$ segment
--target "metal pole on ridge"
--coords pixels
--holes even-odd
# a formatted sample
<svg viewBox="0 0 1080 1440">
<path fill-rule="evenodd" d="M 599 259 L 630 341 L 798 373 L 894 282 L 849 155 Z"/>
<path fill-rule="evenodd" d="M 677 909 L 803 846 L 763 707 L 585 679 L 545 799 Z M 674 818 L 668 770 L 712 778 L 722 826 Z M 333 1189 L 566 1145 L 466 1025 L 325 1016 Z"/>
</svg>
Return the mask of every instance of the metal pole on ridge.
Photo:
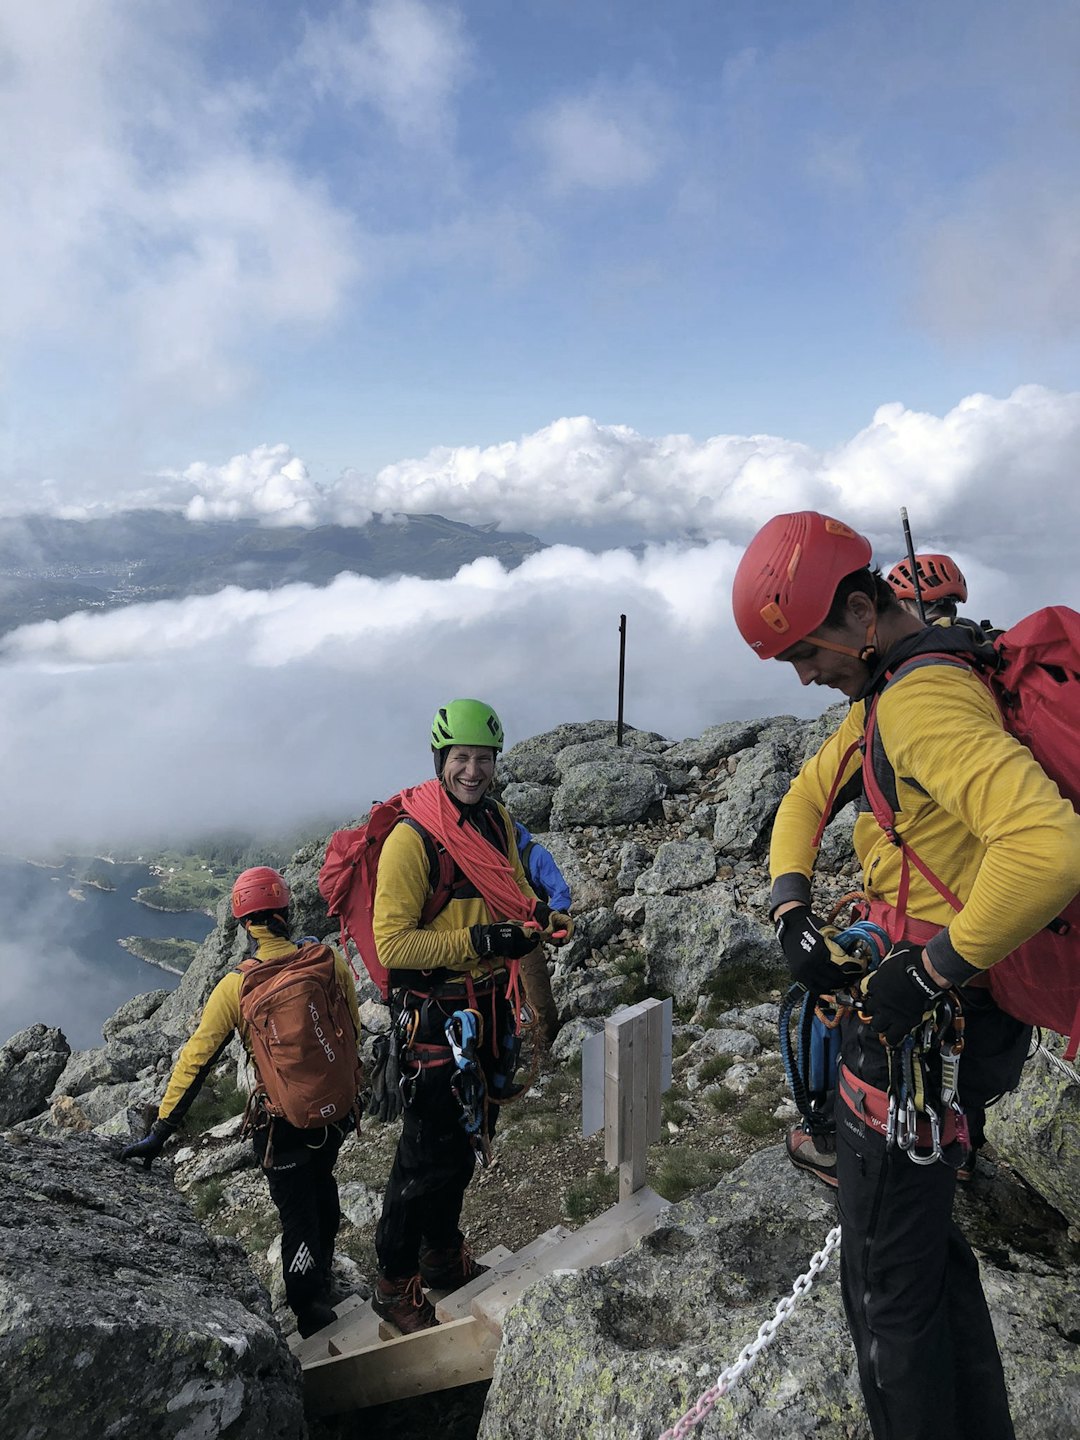
<svg viewBox="0 0 1080 1440">
<path fill-rule="evenodd" d="M 626 615 L 621 613 L 619 626 L 620 638 L 617 721 L 617 731 L 616 744 L 621 747 L 623 742 L 624 714 L 625 651 L 626 645 Z"/>
</svg>

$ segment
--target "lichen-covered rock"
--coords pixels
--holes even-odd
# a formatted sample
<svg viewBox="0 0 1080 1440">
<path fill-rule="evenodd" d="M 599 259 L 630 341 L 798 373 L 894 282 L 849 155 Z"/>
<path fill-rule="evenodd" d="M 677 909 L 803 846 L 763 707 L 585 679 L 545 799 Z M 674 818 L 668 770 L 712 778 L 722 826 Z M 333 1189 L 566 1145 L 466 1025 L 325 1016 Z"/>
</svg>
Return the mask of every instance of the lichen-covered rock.
<svg viewBox="0 0 1080 1440">
<path fill-rule="evenodd" d="M 71 1053 L 69 1045 L 61 1030 L 38 1023 L 18 1032 L 0 1047 L 0 1125 L 11 1125 L 44 1111 L 57 1079 L 67 1066 Z"/>
<path fill-rule="evenodd" d="M 791 1168 L 782 1146 L 756 1154 L 713 1190 L 672 1208 L 657 1231 L 620 1260 L 535 1283 L 509 1313 L 478 1440 L 533 1440 L 537 1436 L 573 1436 L 577 1440 L 652 1440 L 685 1413 L 770 1317 L 838 1220 L 831 1196 Z M 693 1432 L 703 1440 L 870 1440 L 839 1291 L 837 1258 L 833 1258 L 764 1354 Z M 1000 1269 L 988 1253 L 980 1256 L 983 1278 L 1006 1369 L 1018 1440 L 1080 1434 L 1080 1365 L 1074 1340 L 1080 1307 L 1070 1271 L 1054 1257 L 1011 1251 Z M 1007 1217 L 1029 1203 L 1015 1183 L 1012 1192 L 995 1194 L 986 1208 Z"/>
<path fill-rule="evenodd" d="M 638 820 L 663 797 L 666 786 L 654 767 L 638 764 L 624 764 L 617 760 L 602 760 L 575 765 L 565 773 L 553 799 L 551 818 L 552 829 L 565 829 L 575 825 L 616 825 Z"/>
<path fill-rule="evenodd" d="M 643 933 L 649 986 L 683 1000 L 693 1000 L 716 978 L 721 968 L 763 964 L 780 970 L 778 952 L 772 932 L 736 907 L 729 884 L 717 883 L 679 896 L 657 896 L 647 900 Z"/>
<path fill-rule="evenodd" d="M 789 786 L 791 771 L 786 747 L 772 742 L 758 745 L 743 754 L 730 781 L 726 800 L 717 806 L 714 824 L 713 838 L 719 850 L 733 857 L 746 856 L 759 849 L 766 843 L 776 811 Z"/>
<path fill-rule="evenodd" d="M 762 728 L 763 721 L 733 721 L 707 728 L 699 737 L 681 741 L 663 752 L 664 761 L 687 767 L 697 767 L 703 771 L 711 770 L 723 759 L 744 749 L 753 744 Z"/>
<path fill-rule="evenodd" d="M 25 1440 L 60 1440 L 107 1436 L 114 1440 L 215 1440 L 301 1440 L 306 1435 L 298 1367 L 270 1319 L 268 1297 L 249 1270 L 238 1244 L 207 1237 L 174 1187 L 167 1163 L 150 1172 L 117 1163 L 117 1147 L 88 1134 L 54 1141 L 20 1136 L 17 1144 L 0 1138 L 0 1371 L 0 1434 Z"/>
<path fill-rule="evenodd" d="M 635 889 L 639 894 L 656 895 L 691 889 L 708 883 L 716 875 L 716 859 L 712 843 L 704 838 L 693 838 L 683 841 L 666 841 L 659 846 L 652 866 L 636 878 Z"/>
<path fill-rule="evenodd" d="M 513 782 L 505 786 L 501 799 L 513 818 L 531 831 L 542 830 L 548 825 L 554 793 L 553 786 L 527 782 Z"/>
<path fill-rule="evenodd" d="M 1075 1071 L 1054 1058 L 1064 1047 L 1056 1037 L 1045 1043 L 1026 1066 L 1018 1089 L 988 1111 L 986 1131 L 992 1146 L 1022 1175 L 1024 1179 L 1075 1226 L 1080 1227 L 1080 1193 L 1076 1184 L 1080 1171 L 1080 1084 L 1074 1079 Z"/>
<path fill-rule="evenodd" d="M 113 1039 L 130 1026 L 145 1022 L 155 1013 L 169 993 L 168 989 L 158 989 L 134 997 L 121 1006 L 103 1025 L 102 1032 L 106 1042 Z"/>
</svg>

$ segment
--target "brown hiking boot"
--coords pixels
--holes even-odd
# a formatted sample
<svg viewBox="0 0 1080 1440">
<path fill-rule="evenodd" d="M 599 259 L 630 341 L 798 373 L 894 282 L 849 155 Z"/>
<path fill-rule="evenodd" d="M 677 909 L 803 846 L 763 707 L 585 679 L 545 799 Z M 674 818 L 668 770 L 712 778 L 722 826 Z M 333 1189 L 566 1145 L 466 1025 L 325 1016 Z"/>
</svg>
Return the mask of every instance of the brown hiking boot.
<svg viewBox="0 0 1080 1440">
<path fill-rule="evenodd" d="M 419 1263 L 420 1274 L 424 1287 L 446 1291 L 456 1290 L 487 1271 L 489 1267 L 479 1264 L 474 1258 L 467 1242 L 463 1239 L 457 1245 L 447 1248 L 428 1248 L 421 1251 Z"/>
<path fill-rule="evenodd" d="M 438 1323 L 433 1307 L 424 1294 L 420 1274 L 398 1280 L 379 1275 L 372 1298 L 372 1307 L 375 1312 L 394 1326 L 403 1334 L 409 1334 L 433 1327 Z"/>
<path fill-rule="evenodd" d="M 835 1145 L 831 1150 L 817 1144 L 815 1137 L 799 1125 L 789 1131 L 786 1140 L 786 1147 L 792 1164 L 806 1171 L 831 1188 L 838 1188 Z"/>
</svg>

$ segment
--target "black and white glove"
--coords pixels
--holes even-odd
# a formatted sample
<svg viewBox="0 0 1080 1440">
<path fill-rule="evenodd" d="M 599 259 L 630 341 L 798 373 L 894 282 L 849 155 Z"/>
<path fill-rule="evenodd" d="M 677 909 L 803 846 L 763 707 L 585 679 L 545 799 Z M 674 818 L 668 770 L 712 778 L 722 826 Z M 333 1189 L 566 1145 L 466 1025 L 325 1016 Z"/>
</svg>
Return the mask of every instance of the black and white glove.
<svg viewBox="0 0 1080 1440">
<path fill-rule="evenodd" d="M 496 924 L 470 926 L 470 939 L 478 957 L 483 959 L 492 958 L 519 959 L 530 953 L 537 945 L 537 934 L 527 932 L 519 925 L 509 921 Z"/>
<path fill-rule="evenodd" d="M 831 937 L 839 932 L 834 927 L 826 926 L 815 917 L 807 905 L 801 903 L 786 910 L 775 922 L 777 937 L 794 980 L 814 995 L 831 994 L 850 987 L 863 973 L 862 963 L 842 950 Z"/>
<path fill-rule="evenodd" d="M 898 1046 L 919 1026 L 925 1015 L 932 1011 L 943 990 L 930 976 L 924 965 L 924 947 L 901 942 L 886 955 L 877 969 L 868 978 L 865 992 L 859 1004 L 859 1014 L 890 1048 Z"/>
</svg>

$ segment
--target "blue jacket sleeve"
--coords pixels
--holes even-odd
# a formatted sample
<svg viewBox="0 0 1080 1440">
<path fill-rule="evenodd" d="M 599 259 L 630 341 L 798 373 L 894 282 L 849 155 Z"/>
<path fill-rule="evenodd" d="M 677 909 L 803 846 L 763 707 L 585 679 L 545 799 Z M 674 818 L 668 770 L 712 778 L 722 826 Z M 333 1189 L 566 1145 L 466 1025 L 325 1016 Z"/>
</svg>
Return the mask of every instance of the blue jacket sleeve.
<svg viewBox="0 0 1080 1440">
<path fill-rule="evenodd" d="M 552 910 L 565 913 L 569 911 L 571 903 L 571 893 L 569 885 L 559 868 L 551 852 L 542 845 L 534 842 L 529 858 L 530 876 L 539 881 L 548 897 L 547 902 Z"/>
</svg>

